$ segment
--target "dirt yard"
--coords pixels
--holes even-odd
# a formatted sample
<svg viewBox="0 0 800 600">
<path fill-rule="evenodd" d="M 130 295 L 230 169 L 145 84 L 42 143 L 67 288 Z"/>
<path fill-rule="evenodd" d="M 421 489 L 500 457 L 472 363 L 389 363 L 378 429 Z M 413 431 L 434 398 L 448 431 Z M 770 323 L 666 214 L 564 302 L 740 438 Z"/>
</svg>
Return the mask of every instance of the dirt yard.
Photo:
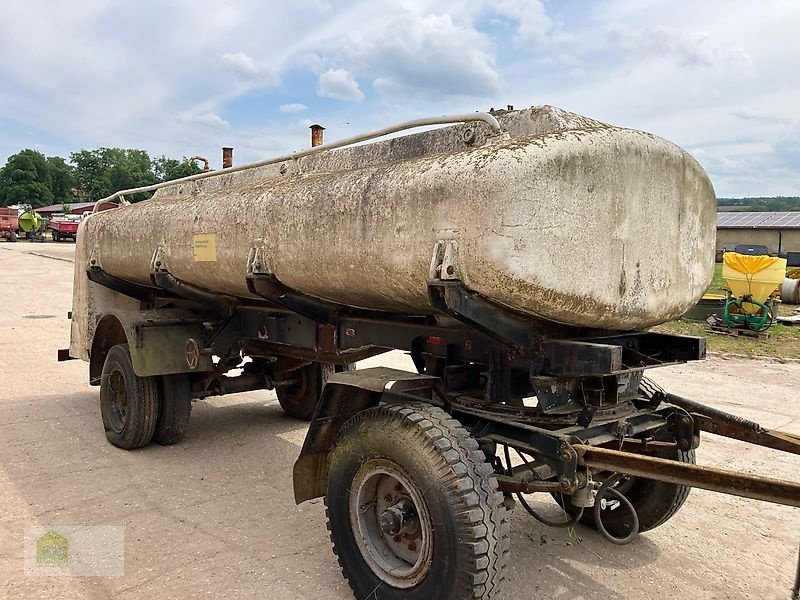
<svg viewBox="0 0 800 600">
<path fill-rule="evenodd" d="M 206 598 L 344 599 L 352 597 L 330 549 L 321 500 L 294 506 L 290 473 L 305 433 L 304 424 L 284 416 L 271 393 L 250 393 L 198 402 L 186 440 L 172 447 L 151 446 L 129 453 L 107 444 L 99 414 L 97 389 L 87 385 L 87 365 L 78 361 L 56 363 L 56 350 L 68 346 L 73 243 L 0 243 L 0 287 L 4 306 L 0 314 L 0 571 L 0 599 L 57 598 L 71 599 Z M 622 599 L 627 598 L 788 598 L 795 574 L 800 536 L 800 510 L 695 490 L 677 517 L 625 547 L 609 546 L 594 531 L 580 526 L 570 532 L 545 528 L 520 511 L 513 513 L 512 556 L 506 598 Z M 713 358 L 701 364 L 654 371 L 653 378 L 672 391 L 761 422 L 765 426 L 800 433 L 800 364 Z M 33 525 L 115 525 L 124 527 L 124 577 L 55 578 L 25 576 L 23 566 L 23 531 Z M 698 453 L 698 462 L 799 480 L 800 458 L 705 435 Z M 369 362 L 401 366 L 409 364 L 405 355 L 394 353 Z"/>
</svg>

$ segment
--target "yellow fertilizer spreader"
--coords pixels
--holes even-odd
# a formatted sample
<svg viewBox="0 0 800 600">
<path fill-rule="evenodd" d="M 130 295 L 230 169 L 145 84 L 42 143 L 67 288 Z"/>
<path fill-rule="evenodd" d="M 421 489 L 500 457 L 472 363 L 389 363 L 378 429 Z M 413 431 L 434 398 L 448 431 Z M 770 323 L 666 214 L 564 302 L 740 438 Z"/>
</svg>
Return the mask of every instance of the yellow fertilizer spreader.
<svg viewBox="0 0 800 600">
<path fill-rule="evenodd" d="M 723 269 L 722 274 L 728 285 L 727 297 L 724 312 L 724 321 L 728 327 L 744 326 L 754 331 L 761 331 L 769 327 L 774 321 L 776 317 L 773 298 L 773 294 L 785 277 L 787 263 L 786 259 L 762 255 L 756 256 L 746 255 L 733 252 L 728 252 L 723 255 Z"/>
</svg>

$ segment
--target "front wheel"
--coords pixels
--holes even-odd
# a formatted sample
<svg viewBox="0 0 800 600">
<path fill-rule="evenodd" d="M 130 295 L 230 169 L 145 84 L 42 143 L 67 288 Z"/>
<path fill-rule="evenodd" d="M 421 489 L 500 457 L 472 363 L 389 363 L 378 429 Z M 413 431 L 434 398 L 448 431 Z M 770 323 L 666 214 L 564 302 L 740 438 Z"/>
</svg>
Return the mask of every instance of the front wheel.
<svg viewBox="0 0 800 600">
<path fill-rule="evenodd" d="M 382 405 L 357 414 L 343 428 L 330 455 L 326 500 L 328 525 L 334 549 L 343 572 L 357 598 L 378 598 L 390 600 L 467 599 L 499 598 L 504 569 L 509 553 L 509 519 L 494 474 L 476 440 L 454 419 L 440 409 L 420 402 L 401 405 Z"/>
<path fill-rule="evenodd" d="M 120 344 L 112 347 L 106 356 L 101 374 L 100 393 L 101 414 L 107 439 L 115 446 L 125 449 L 132 449 L 142 447 L 151 441 L 157 423 L 159 407 L 159 395 L 156 380 L 152 377 L 139 377 L 134 373 L 130 352 L 127 344 Z"/>
</svg>

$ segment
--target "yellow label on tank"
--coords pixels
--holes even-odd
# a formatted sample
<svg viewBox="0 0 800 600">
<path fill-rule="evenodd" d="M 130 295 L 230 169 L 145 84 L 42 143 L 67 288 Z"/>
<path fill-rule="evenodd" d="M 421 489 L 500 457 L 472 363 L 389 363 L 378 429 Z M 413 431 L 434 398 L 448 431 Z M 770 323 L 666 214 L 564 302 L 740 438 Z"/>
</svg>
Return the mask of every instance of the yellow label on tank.
<svg viewBox="0 0 800 600">
<path fill-rule="evenodd" d="M 193 258 L 195 262 L 217 262 L 216 239 L 216 234 L 212 233 L 193 234 Z"/>
</svg>

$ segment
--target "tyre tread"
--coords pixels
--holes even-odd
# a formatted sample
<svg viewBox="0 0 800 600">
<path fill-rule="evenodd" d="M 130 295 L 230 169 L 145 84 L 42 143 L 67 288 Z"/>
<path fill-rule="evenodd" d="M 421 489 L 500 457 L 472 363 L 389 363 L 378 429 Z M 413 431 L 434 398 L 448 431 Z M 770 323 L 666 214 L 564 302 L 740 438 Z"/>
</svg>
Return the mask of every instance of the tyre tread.
<svg viewBox="0 0 800 600">
<path fill-rule="evenodd" d="M 337 442 L 366 420 L 388 418 L 387 426 L 397 425 L 409 428 L 420 449 L 425 449 L 434 462 L 439 462 L 438 469 L 444 486 L 456 491 L 455 496 L 461 502 L 455 517 L 467 530 L 464 548 L 472 548 L 467 561 L 470 567 L 462 573 L 470 592 L 469 598 L 487 600 L 500 598 L 510 551 L 510 526 L 508 513 L 502 503 L 503 499 L 493 472 L 477 442 L 461 424 L 442 409 L 422 402 L 382 405 L 359 413 L 342 427 Z M 334 544 L 333 549 L 346 580 L 348 575 Z M 328 531 L 332 531 L 326 496 L 325 501 Z M 355 594 L 359 593 L 347 579 Z"/>
<path fill-rule="evenodd" d="M 106 432 L 108 438 L 114 445 L 127 450 L 139 448 L 148 444 L 152 439 L 158 419 L 160 404 L 160 394 L 155 377 L 139 377 L 134 372 L 129 348 L 127 344 L 118 344 L 109 349 L 105 359 L 103 372 L 104 376 L 109 364 L 117 363 L 123 374 L 130 393 L 128 418 L 124 432 L 120 435 L 112 435 Z"/>
<path fill-rule="evenodd" d="M 180 442 L 184 437 L 190 418 L 192 407 L 191 382 L 187 374 L 178 374 L 162 376 L 159 381 L 161 400 L 160 410 L 152 440 L 161 445 L 170 445 Z"/>
</svg>

